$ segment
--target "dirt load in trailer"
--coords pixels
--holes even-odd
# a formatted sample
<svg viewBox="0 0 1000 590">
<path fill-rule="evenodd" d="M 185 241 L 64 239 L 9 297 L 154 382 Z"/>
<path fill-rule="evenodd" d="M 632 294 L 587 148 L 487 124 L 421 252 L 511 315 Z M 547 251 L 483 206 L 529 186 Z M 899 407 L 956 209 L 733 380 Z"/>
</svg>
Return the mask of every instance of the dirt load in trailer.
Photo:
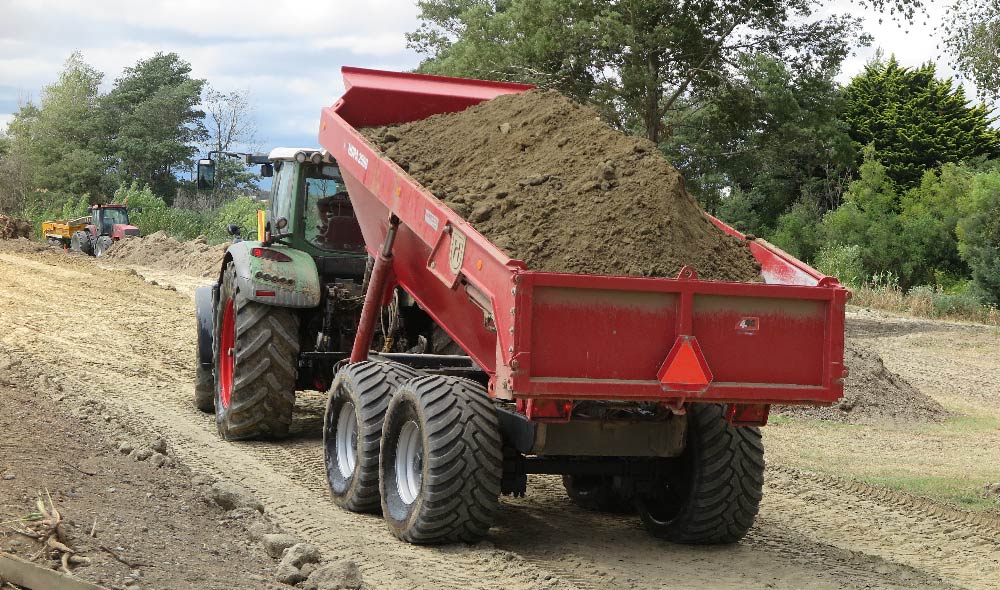
<svg viewBox="0 0 1000 590">
<path fill-rule="evenodd" d="M 327 470 L 335 502 L 351 510 L 381 510 L 393 534 L 416 544 L 477 540 L 487 534 L 502 494 L 526 494 L 528 474 L 560 474 L 570 499 L 592 509 L 637 513 L 651 534 L 682 543 L 731 543 L 743 537 L 754 521 L 761 496 L 764 464 L 759 428 L 766 423 L 771 403 L 828 405 L 843 396 L 844 309 L 850 293 L 836 282 L 761 240 L 745 236 L 702 212 L 684 190 L 682 179 L 647 142 L 623 136 L 597 121 L 596 113 L 555 94 L 520 85 L 344 68 L 346 95 L 321 114 L 320 143 L 337 162 L 372 263 L 352 354 L 333 380 L 324 428 Z M 382 307 L 398 300 L 399 288 L 469 355 L 438 362 L 433 355 L 369 355 Z"/>
</svg>

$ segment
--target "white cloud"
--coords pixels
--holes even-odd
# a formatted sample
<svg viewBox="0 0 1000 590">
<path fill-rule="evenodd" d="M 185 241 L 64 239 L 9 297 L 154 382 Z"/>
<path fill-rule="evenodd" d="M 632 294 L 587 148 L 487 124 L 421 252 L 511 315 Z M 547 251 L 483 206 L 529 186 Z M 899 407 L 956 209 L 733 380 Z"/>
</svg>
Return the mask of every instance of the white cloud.
<svg viewBox="0 0 1000 590">
<path fill-rule="evenodd" d="M 192 65 L 192 74 L 221 90 L 248 89 L 256 109 L 261 138 L 305 145 L 315 144 L 319 109 L 332 104 L 343 91 L 340 65 L 372 66 L 377 62 L 398 70 L 414 68 L 420 58 L 405 48 L 405 33 L 416 28 L 417 7 L 414 0 L 366 0 L 362 2 L 331 0 L 309 3 L 274 2 L 261 0 L 223 1 L 184 0 L 166 1 L 103 0 L 98 5 L 69 0 L 6 0 L 0 24 L 0 110 L 15 110 L 20 96 L 37 97 L 42 87 L 53 82 L 67 57 L 73 50 L 81 50 L 85 61 L 106 74 L 102 89 L 109 90 L 125 68 L 158 52 L 175 52 Z"/>
</svg>

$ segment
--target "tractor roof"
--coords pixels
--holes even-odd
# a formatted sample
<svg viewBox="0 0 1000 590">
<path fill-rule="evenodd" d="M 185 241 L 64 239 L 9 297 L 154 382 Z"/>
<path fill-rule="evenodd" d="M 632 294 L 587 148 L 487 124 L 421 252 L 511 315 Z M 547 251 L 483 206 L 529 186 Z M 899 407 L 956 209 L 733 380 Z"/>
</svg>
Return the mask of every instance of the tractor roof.
<svg viewBox="0 0 1000 590">
<path fill-rule="evenodd" d="M 279 147 L 271 150 L 268 155 L 268 158 L 273 161 L 280 160 L 293 160 L 298 152 L 305 152 L 307 157 L 313 153 L 320 150 L 317 148 L 305 148 L 283 147 Z"/>
</svg>

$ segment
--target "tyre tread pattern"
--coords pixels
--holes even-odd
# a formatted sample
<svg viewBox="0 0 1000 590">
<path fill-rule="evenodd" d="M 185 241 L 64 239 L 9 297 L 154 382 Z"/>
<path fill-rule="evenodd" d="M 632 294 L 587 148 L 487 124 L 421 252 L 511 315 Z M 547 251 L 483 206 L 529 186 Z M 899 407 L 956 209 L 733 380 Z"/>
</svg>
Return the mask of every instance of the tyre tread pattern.
<svg viewBox="0 0 1000 590">
<path fill-rule="evenodd" d="M 236 326 L 235 361 L 230 404 L 219 421 L 220 432 L 226 440 L 237 440 L 261 438 L 277 439 L 287 436 L 291 425 L 294 405 L 299 347 L 298 335 L 299 317 L 293 310 L 246 300 L 239 292 L 233 292 L 236 309 Z M 235 267 L 231 264 L 226 268 L 224 290 L 235 291 Z M 224 305 L 226 297 L 220 297 L 220 305 Z M 218 317 L 224 316 L 220 309 Z"/>
<path fill-rule="evenodd" d="M 405 531 L 393 531 L 405 541 L 421 544 L 460 542 L 474 543 L 486 536 L 498 513 L 503 454 L 496 409 L 484 388 L 476 382 L 457 377 L 427 376 L 412 380 L 408 385 L 416 394 L 426 425 L 425 440 L 429 441 L 427 469 L 419 512 Z"/>
<path fill-rule="evenodd" d="M 385 414 L 393 394 L 399 386 L 420 376 L 416 370 L 400 363 L 385 361 L 365 361 L 348 365 L 339 371 L 332 387 L 325 420 L 324 437 L 331 435 L 339 417 L 331 414 L 335 395 L 343 388 L 352 390 L 348 395 L 361 419 L 359 425 L 357 466 L 348 490 L 342 495 L 334 495 L 335 502 L 345 509 L 356 512 L 377 512 L 381 506 L 379 487 L 379 453 Z M 334 441 L 324 441 L 325 452 L 334 454 L 327 457 L 327 470 L 336 469 L 329 461 L 336 461 L 336 449 Z"/>
<path fill-rule="evenodd" d="M 672 541 L 687 544 L 727 544 L 737 542 L 744 537 L 754 523 L 762 496 L 764 472 L 764 450 L 759 427 L 732 427 L 724 419 L 724 406 L 716 404 L 693 404 L 689 409 L 689 444 L 696 444 L 691 497 L 687 501 L 685 508 L 669 526 L 651 532 Z"/>
</svg>

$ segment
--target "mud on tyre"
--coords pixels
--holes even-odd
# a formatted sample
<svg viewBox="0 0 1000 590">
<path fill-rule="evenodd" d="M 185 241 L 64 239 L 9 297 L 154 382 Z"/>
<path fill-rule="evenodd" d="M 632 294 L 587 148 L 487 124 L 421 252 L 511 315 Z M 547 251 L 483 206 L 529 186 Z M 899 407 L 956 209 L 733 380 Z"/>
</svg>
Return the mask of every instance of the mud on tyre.
<svg viewBox="0 0 1000 590">
<path fill-rule="evenodd" d="M 734 427 L 725 422 L 724 406 L 716 404 L 691 404 L 688 409 L 688 441 L 684 453 L 671 466 L 664 476 L 638 494 L 637 501 L 639 513 L 645 527 L 652 535 L 678 543 L 693 544 L 718 544 L 735 543 L 745 536 L 754 522 L 762 495 L 764 467 L 764 451 L 759 429 L 755 427 Z"/>
<path fill-rule="evenodd" d="M 258 438 L 282 438 L 288 434 L 294 406 L 297 370 L 299 317 L 294 311 L 250 301 L 237 289 L 235 265 L 231 261 L 226 267 L 220 289 L 214 336 L 216 377 L 215 398 L 216 421 L 220 435 L 227 440 Z"/>
<path fill-rule="evenodd" d="M 380 453 L 380 487 L 383 515 L 392 533 L 404 541 L 420 544 L 478 541 L 486 535 L 497 513 L 502 471 L 502 449 L 496 411 L 485 390 L 477 383 L 456 377 L 426 376 L 409 381 L 396 391 L 386 412 Z"/>
<path fill-rule="evenodd" d="M 381 507 L 379 488 L 379 454 L 385 413 L 394 392 L 406 382 L 419 377 L 419 372 L 405 365 L 386 361 L 367 361 L 348 365 L 338 372 L 331 388 L 324 419 L 324 456 L 328 483 L 335 502 L 343 508 L 356 512 L 378 512 Z"/>
</svg>

